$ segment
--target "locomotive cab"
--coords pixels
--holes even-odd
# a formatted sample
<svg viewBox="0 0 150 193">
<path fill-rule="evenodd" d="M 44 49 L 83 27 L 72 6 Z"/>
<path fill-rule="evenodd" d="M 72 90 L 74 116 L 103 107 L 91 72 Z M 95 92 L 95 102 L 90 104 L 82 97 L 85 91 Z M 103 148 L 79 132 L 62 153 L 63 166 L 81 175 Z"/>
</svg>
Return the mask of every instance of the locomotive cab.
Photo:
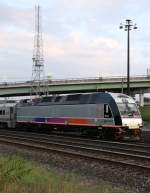
<svg viewBox="0 0 150 193">
<path fill-rule="evenodd" d="M 140 138 L 141 130 L 142 125 L 143 127 L 142 120 L 142 119 L 138 108 L 134 100 L 130 97 L 126 95 L 122 94 L 113 94 L 114 100 L 115 100 L 118 107 L 119 112 L 121 117 L 122 125 L 122 126 L 127 128 L 126 133 L 125 139 L 131 138 L 135 138 L 136 139 Z"/>
</svg>

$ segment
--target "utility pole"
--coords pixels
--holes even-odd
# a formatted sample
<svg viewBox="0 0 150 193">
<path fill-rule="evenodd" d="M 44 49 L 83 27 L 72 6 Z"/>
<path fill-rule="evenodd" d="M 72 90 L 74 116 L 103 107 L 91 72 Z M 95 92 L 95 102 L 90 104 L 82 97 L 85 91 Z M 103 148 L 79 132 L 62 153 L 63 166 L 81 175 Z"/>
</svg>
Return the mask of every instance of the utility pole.
<svg viewBox="0 0 150 193">
<path fill-rule="evenodd" d="M 120 24 L 120 29 L 125 29 L 123 30 L 127 31 L 127 94 L 130 95 L 130 31 L 133 29 L 137 29 L 137 27 L 135 23 L 133 26 L 132 21 L 133 20 L 127 19 L 126 18 L 125 24 L 120 23 L 122 24 Z"/>
<path fill-rule="evenodd" d="M 39 96 L 42 95 L 46 95 L 47 93 L 47 87 L 44 80 L 44 65 L 43 48 L 42 34 L 41 23 L 41 17 L 40 12 L 41 10 L 39 5 L 37 6 L 35 6 L 35 27 L 34 44 L 33 56 L 32 60 L 33 62 L 32 69 L 32 73 L 31 90 L 31 95 L 35 95 Z"/>
</svg>

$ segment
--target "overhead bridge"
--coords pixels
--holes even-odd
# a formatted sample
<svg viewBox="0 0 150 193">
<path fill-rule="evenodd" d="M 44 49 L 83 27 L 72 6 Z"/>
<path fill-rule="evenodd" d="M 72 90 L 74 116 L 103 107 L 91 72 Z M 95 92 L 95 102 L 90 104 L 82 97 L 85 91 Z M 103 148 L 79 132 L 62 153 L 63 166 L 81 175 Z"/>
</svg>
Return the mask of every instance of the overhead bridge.
<svg viewBox="0 0 150 193">
<path fill-rule="evenodd" d="M 100 77 L 96 78 L 78 79 L 58 80 L 43 80 L 40 85 L 47 85 L 48 93 L 51 94 L 69 93 L 90 92 L 101 92 L 105 91 L 118 92 L 122 92 L 126 93 L 127 87 L 127 79 L 124 77 Z M 0 83 L 0 97 L 19 96 L 25 96 L 30 95 L 31 85 L 32 85 L 32 81 L 28 81 L 24 82 L 10 82 Z M 148 76 L 136 76 L 130 78 L 130 87 L 132 95 L 137 94 L 150 93 L 150 77 Z"/>
</svg>

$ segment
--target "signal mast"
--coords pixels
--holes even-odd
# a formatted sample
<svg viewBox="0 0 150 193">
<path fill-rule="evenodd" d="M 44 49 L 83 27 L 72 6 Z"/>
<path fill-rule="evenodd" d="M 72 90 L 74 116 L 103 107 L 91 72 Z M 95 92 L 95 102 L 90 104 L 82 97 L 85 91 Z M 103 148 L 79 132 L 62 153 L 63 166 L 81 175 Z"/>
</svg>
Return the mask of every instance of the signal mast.
<svg viewBox="0 0 150 193">
<path fill-rule="evenodd" d="M 48 91 L 46 83 L 46 81 L 44 81 L 44 65 L 43 48 L 42 32 L 41 25 L 41 19 L 40 10 L 41 10 L 39 5 L 35 6 L 35 27 L 34 44 L 33 56 L 32 60 L 33 62 L 32 69 L 32 73 L 31 90 L 30 95 L 37 95 L 35 96 L 47 95 Z"/>
</svg>

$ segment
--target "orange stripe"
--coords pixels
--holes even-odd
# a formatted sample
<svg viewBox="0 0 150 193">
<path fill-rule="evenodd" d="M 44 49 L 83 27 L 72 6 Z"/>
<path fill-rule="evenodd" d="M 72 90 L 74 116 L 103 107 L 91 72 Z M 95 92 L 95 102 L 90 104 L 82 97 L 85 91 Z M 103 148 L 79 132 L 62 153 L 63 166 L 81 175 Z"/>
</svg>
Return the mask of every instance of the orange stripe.
<svg viewBox="0 0 150 193">
<path fill-rule="evenodd" d="M 80 125 L 85 125 L 89 124 L 89 121 L 86 119 L 69 119 L 68 122 L 68 124 L 74 124 L 77 125 L 75 124 Z"/>
</svg>

